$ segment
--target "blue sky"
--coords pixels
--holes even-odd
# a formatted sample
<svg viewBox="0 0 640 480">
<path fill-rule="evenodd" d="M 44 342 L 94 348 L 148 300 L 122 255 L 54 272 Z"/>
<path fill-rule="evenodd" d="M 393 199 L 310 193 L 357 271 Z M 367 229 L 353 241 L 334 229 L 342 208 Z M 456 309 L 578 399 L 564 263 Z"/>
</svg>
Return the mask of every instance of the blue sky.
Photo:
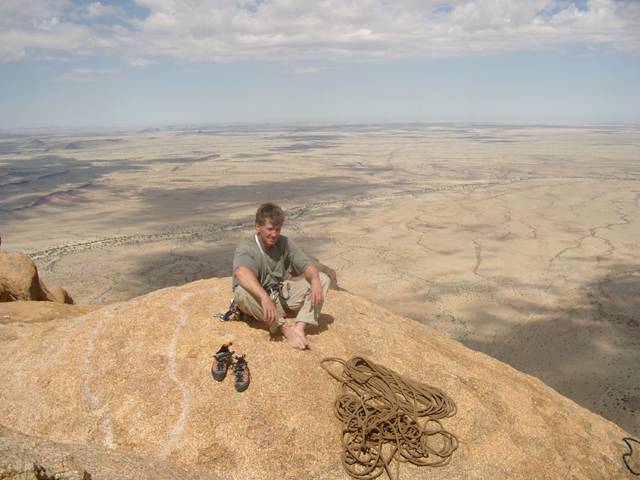
<svg viewBox="0 0 640 480">
<path fill-rule="evenodd" d="M 130 126 L 181 124 L 289 122 L 387 122 L 428 121 L 527 123 L 640 123 L 640 2 L 604 0 L 550 1 L 457 0 L 449 2 L 422 0 L 307 1 L 303 0 L 244 0 L 232 1 L 154 0 L 83 2 L 67 0 L 33 1 L 2 0 L 0 14 L 0 128 Z"/>
</svg>

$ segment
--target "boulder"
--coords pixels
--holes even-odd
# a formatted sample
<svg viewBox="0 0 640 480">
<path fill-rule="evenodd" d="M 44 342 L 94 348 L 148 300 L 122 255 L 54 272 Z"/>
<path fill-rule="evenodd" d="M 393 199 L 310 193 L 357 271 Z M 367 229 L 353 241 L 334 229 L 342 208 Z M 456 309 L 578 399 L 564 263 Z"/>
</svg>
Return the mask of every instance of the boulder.
<svg viewBox="0 0 640 480">
<path fill-rule="evenodd" d="M 0 325 L 7 324 L 45 323 L 53 320 L 70 319 L 98 309 L 103 305 L 97 305 L 87 304 L 81 305 L 36 301 L 23 301 L 19 300 L 17 301 L 0 303 Z"/>
<path fill-rule="evenodd" d="M 51 448 L 44 442 L 30 439 L 26 436 L 15 434 L 10 438 L 10 430 L 0 426 L 0 479 L 31 480 L 53 479 L 60 480 L 91 480 L 90 474 L 79 467 L 73 457 Z"/>
<path fill-rule="evenodd" d="M 400 479 L 618 479 L 633 478 L 623 461 L 627 432 L 557 393 L 537 379 L 442 336 L 434 330 L 343 291 L 331 291 L 318 326 L 310 329 L 311 351 L 295 351 L 283 341 L 270 341 L 267 330 L 256 322 L 221 322 L 212 315 L 227 309 L 230 279 L 208 279 L 162 290 L 122 303 L 110 305 L 74 318 L 20 324 L 0 323 L 0 422 L 23 434 L 62 446 L 92 478 L 166 478 L 149 474 L 155 467 L 184 479 L 301 479 L 349 479 L 341 465 L 341 426 L 332 408 L 340 386 L 319 364 L 326 357 L 364 356 L 411 379 L 440 388 L 457 403 L 457 415 L 441 420 L 444 428 L 458 437 L 459 445 L 447 467 L 433 468 L 400 464 Z M 248 390 L 237 393 L 231 373 L 220 383 L 211 378 L 211 358 L 221 344 L 230 342 L 236 354 L 245 354 L 253 376 Z"/>
<path fill-rule="evenodd" d="M 149 463 L 148 459 L 143 459 L 122 450 L 110 449 L 93 444 L 85 445 L 61 444 L 39 437 L 26 435 L 4 426 L 0 424 L 0 479 L 21 480 L 110 480 L 133 479 L 173 480 L 190 477 L 188 472 L 166 462 Z M 86 469 L 88 465 L 98 475 L 93 475 Z"/>
<path fill-rule="evenodd" d="M 72 304 L 73 300 L 67 292 L 61 287 L 57 286 L 50 288 L 46 287 L 39 277 L 37 269 L 33 261 L 25 254 L 18 252 L 5 252 L 0 249 L 0 302 L 6 302 L 18 300 L 33 301 L 48 301 Z"/>
<path fill-rule="evenodd" d="M 51 287 L 49 287 L 42 285 L 44 291 L 47 299 L 52 302 L 67 304 L 74 304 L 74 301 L 65 289 L 60 286 L 55 285 Z"/>
<path fill-rule="evenodd" d="M 36 267 L 29 257 L 19 252 L 5 252 L 0 249 L 0 297 L 3 301 L 24 300 L 34 300 L 38 301 L 46 299 L 46 295 L 41 287 Z"/>
</svg>

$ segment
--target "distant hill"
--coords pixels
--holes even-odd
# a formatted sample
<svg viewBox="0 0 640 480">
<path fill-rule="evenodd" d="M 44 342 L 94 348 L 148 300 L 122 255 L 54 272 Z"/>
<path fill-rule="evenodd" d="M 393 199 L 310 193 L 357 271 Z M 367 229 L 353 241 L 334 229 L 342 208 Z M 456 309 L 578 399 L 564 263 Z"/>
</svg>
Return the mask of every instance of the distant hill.
<svg viewBox="0 0 640 480">
<path fill-rule="evenodd" d="M 116 144 L 122 143 L 125 141 L 120 138 L 106 138 L 102 139 L 98 139 L 86 140 L 71 142 L 65 145 L 63 149 L 70 150 L 78 150 L 83 149 L 94 148 Z"/>
</svg>

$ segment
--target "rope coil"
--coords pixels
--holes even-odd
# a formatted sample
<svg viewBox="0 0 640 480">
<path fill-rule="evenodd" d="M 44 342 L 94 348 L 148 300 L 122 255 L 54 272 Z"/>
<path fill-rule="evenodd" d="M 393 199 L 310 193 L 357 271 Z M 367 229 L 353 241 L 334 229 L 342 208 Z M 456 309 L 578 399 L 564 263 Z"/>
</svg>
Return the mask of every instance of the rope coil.
<svg viewBox="0 0 640 480">
<path fill-rule="evenodd" d="M 362 357 L 354 357 L 347 361 L 332 357 L 322 359 L 321 365 L 334 379 L 341 383 L 341 390 L 334 404 L 334 413 L 343 424 L 342 433 L 342 463 L 348 474 L 357 480 L 373 480 L 386 472 L 389 478 L 393 479 L 390 468 L 391 461 L 407 462 L 420 466 L 445 466 L 450 462 L 451 456 L 458 447 L 457 438 L 442 427 L 440 419 L 455 415 L 457 408 L 453 400 L 440 390 L 416 381 L 406 379 L 395 372 Z M 330 370 L 327 364 L 333 362 L 343 365 L 342 375 L 338 375 Z M 399 477 L 399 463 L 397 463 L 395 479 Z"/>
</svg>

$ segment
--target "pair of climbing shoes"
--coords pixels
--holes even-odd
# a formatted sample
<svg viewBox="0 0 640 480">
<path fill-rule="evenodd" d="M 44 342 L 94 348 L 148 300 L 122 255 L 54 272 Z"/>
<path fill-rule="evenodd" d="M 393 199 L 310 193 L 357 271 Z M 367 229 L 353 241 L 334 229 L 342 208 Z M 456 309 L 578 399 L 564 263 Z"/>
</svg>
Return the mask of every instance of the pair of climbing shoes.
<svg viewBox="0 0 640 480">
<path fill-rule="evenodd" d="M 238 392 L 242 392 L 248 388 L 250 381 L 250 371 L 244 355 L 233 357 L 233 352 L 229 349 L 231 343 L 222 345 L 215 355 L 211 370 L 214 379 L 221 382 L 225 378 L 229 368 L 233 367 L 235 379 L 235 388 Z"/>
</svg>

